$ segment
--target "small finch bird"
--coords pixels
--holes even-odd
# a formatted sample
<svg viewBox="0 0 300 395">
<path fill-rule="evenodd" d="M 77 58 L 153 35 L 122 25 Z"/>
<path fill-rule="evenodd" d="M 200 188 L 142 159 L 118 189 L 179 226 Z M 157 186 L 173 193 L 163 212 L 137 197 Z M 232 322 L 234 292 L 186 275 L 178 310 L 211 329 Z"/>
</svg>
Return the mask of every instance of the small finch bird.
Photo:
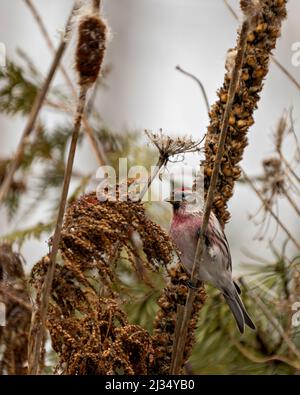
<svg viewBox="0 0 300 395">
<path fill-rule="evenodd" d="M 198 272 L 196 276 L 198 280 L 212 285 L 221 291 L 233 314 L 240 332 L 243 333 L 245 324 L 255 330 L 255 326 L 248 314 L 239 295 L 241 292 L 239 286 L 232 280 L 232 267 L 231 256 L 227 239 L 216 216 L 211 211 L 209 223 L 205 237 L 205 245 L 203 255 L 203 261 L 200 263 Z M 182 264 L 189 274 L 191 273 L 194 261 L 199 234 L 202 225 L 203 217 L 203 212 L 202 205 L 196 203 L 195 193 L 190 190 L 184 189 L 174 191 L 173 195 L 170 199 L 166 199 L 173 207 L 173 217 L 170 232 L 170 236 L 181 254 L 180 257 Z"/>
</svg>

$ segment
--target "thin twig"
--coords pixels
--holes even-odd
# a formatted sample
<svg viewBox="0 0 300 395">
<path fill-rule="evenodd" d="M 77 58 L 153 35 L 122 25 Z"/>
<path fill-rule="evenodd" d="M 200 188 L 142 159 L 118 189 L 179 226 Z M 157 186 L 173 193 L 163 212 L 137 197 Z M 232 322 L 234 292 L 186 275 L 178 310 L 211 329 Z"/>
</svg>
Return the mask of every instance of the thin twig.
<svg viewBox="0 0 300 395">
<path fill-rule="evenodd" d="M 297 88 L 299 91 L 300 89 L 300 84 L 290 73 L 273 55 L 271 55 L 271 59 L 279 68 L 290 80 Z M 226 6 L 235 19 L 237 20 L 239 19 L 238 15 L 234 10 L 232 6 L 228 3 L 228 0 L 223 0 Z"/>
<path fill-rule="evenodd" d="M 38 93 L 36 97 L 26 125 L 21 138 L 19 145 L 12 161 L 9 168 L 5 178 L 0 188 L 0 205 L 5 199 L 10 189 L 15 173 L 18 169 L 22 160 L 24 154 L 25 148 L 28 142 L 30 134 L 31 134 L 34 128 L 39 114 L 44 102 L 57 69 L 59 65 L 65 50 L 68 41 L 67 38 L 69 34 L 69 29 L 71 20 L 75 7 L 73 7 L 71 14 L 68 19 L 65 30 L 65 34 L 57 50 L 49 72 L 47 77 L 41 89 Z"/>
<path fill-rule="evenodd" d="M 273 56 L 272 55 L 271 59 L 280 69 L 297 88 L 300 92 L 300 84 L 282 64 Z"/>
<path fill-rule="evenodd" d="M 288 192 L 289 191 L 285 191 L 284 194 L 286 197 L 288 201 L 294 209 L 295 211 L 298 215 L 300 218 L 300 208 L 298 207 L 293 199 Z"/>
<path fill-rule="evenodd" d="M 99 141 L 95 136 L 93 128 L 90 125 L 88 118 L 85 113 L 83 116 L 83 122 L 84 128 L 86 132 L 99 165 L 104 165 L 109 163 L 103 148 Z M 32 0 L 24 0 L 32 13 L 33 17 L 34 17 L 49 48 L 53 53 L 55 50 L 53 43 L 44 23 L 37 9 L 33 4 Z M 72 93 L 75 98 L 77 97 L 76 89 L 65 68 L 62 64 L 59 65 L 60 69 L 63 76 Z M 100 8 L 101 4 L 99 0 L 95 0 L 93 4 L 96 9 Z"/>
<path fill-rule="evenodd" d="M 281 152 L 279 153 L 280 155 L 280 159 L 283 161 L 287 168 L 293 176 L 297 181 L 298 182 L 300 183 L 300 178 L 295 172 L 288 161 L 287 160 Z"/>
<path fill-rule="evenodd" d="M 176 66 L 176 70 L 180 71 L 183 74 L 189 77 L 194 80 L 198 84 L 200 88 L 206 105 L 207 111 L 209 114 L 210 108 L 209 102 L 205 88 L 202 82 L 194 75 L 188 72 L 183 69 L 178 65 Z"/>
<path fill-rule="evenodd" d="M 12 287 L 5 284 L 1 284 L 0 282 L 0 291 L 5 295 L 3 296 L 8 297 L 9 301 L 12 301 L 18 304 L 23 307 L 27 310 L 31 312 L 32 310 L 32 306 L 28 303 L 27 303 L 23 300 L 14 294 L 12 290 L 11 289 Z"/>
<path fill-rule="evenodd" d="M 40 311 L 40 318 L 39 329 L 35 335 L 32 359 L 29 366 L 29 374 L 37 374 L 39 363 L 44 330 L 46 321 L 49 301 L 52 285 L 56 263 L 56 259 L 59 248 L 64 215 L 72 172 L 77 143 L 81 125 L 82 117 L 84 112 L 86 100 L 87 86 L 81 87 L 76 114 L 71 142 L 65 173 L 59 209 L 52 245 L 50 256 L 50 260 L 46 276 L 42 293 Z"/>
<path fill-rule="evenodd" d="M 191 282 L 194 283 L 195 281 L 199 266 L 201 262 L 204 248 L 204 240 L 209 221 L 210 215 L 212 209 L 215 192 L 221 164 L 229 123 L 229 119 L 236 91 L 238 87 L 240 74 L 247 42 L 247 36 L 249 29 L 249 21 L 245 19 L 242 26 L 239 38 L 238 49 L 232 74 L 229 88 L 228 97 L 222 122 L 217 152 L 212 175 L 205 204 L 203 221 L 197 245 L 194 262 L 191 274 Z M 179 332 L 178 346 L 173 348 L 174 357 L 172 356 L 173 361 L 174 359 L 173 368 L 170 374 L 179 374 L 181 369 L 188 328 L 188 322 L 192 312 L 193 304 L 195 297 L 195 290 L 189 288 L 187 299 L 186 301 L 184 315 L 180 324 L 177 320 L 177 324 L 182 326 Z"/>
<path fill-rule="evenodd" d="M 155 171 L 148 177 L 148 180 L 146 184 L 142 190 L 139 197 L 139 201 L 143 201 L 142 200 L 152 184 L 157 175 L 162 167 L 166 165 L 168 161 L 167 159 L 163 158 L 160 156 L 155 167 Z"/>
<path fill-rule="evenodd" d="M 259 198 L 263 204 L 265 208 L 275 220 L 277 223 L 287 235 L 289 238 L 300 251 L 300 245 L 290 232 L 282 222 L 278 216 L 274 213 L 268 202 L 266 202 L 264 198 L 260 192 L 255 186 L 252 180 L 248 176 L 245 172 L 243 174 L 244 178 L 248 183 Z"/>
<path fill-rule="evenodd" d="M 242 277 L 240 281 L 243 286 L 247 291 L 247 292 L 251 298 L 253 298 L 256 304 L 261 310 L 266 317 L 273 328 L 277 331 L 288 347 L 299 360 L 300 360 L 300 352 L 297 348 L 295 344 L 293 343 L 284 330 L 277 319 L 272 314 L 269 309 L 260 298 L 252 289 L 251 291 Z"/>
</svg>

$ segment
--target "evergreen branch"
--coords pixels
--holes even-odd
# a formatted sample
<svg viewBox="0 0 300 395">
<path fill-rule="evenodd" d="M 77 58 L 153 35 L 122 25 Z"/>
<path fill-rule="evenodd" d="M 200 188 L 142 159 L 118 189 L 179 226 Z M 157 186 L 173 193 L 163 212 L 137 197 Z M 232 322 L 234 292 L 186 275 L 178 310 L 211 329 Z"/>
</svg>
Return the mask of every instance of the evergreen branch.
<svg viewBox="0 0 300 395">
<path fill-rule="evenodd" d="M 16 153 L 4 180 L 0 188 L 0 206 L 6 198 L 11 186 L 15 172 L 17 171 L 22 161 L 24 154 L 25 148 L 28 142 L 29 137 L 32 132 L 34 128 L 41 109 L 48 92 L 53 79 L 60 62 L 64 53 L 67 43 L 67 37 L 69 32 L 69 28 L 72 16 L 74 11 L 74 6 L 70 16 L 68 19 L 65 31 L 65 35 L 61 41 L 56 53 L 49 72 L 41 90 L 39 92 L 36 97 L 26 125 L 20 142 Z"/>
<path fill-rule="evenodd" d="M 240 281 L 241 283 L 247 291 L 249 296 L 254 299 L 254 300 L 256 304 L 260 309 L 268 320 L 268 321 L 283 339 L 290 350 L 299 360 L 300 362 L 300 352 L 296 346 L 286 333 L 282 327 L 277 319 L 275 318 L 267 307 L 257 294 L 252 290 L 250 290 L 245 281 L 241 278 Z"/>
<path fill-rule="evenodd" d="M 41 238 L 43 233 L 50 233 L 53 228 L 54 224 L 52 221 L 48 223 L 38 223 L 38 224 L 31 227 L 13 232 L 8 234 L 1 237 L 2 240 L 12 242 L 16 242 L 21 246 L 27 240 L 31 238 L 39 239 Z"/>
</svg>

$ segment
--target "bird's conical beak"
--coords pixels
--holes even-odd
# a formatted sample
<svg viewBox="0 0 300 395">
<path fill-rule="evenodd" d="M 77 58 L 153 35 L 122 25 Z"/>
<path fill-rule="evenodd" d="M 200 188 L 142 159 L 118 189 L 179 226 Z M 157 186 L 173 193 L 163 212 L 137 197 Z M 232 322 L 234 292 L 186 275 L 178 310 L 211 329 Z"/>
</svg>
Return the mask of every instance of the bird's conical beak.
<svg viewBox="0 0 300 395">
<path fill-rule="evenodd" d="M 167 203 L 173 204 L 174 202 L 174 200 L 170 197 L 168 197 L 164 199 L 164 202 L 169 202 Z"/>
</svg>

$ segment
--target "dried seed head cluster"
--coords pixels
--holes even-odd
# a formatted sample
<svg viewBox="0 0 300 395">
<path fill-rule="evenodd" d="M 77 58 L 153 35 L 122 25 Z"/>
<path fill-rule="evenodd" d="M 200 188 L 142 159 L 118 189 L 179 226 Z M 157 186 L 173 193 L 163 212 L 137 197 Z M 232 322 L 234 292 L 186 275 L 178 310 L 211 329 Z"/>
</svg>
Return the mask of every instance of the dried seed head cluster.
<svg viewBox="0 0 300 395">
<path fill-rule="evenodd" d="M 131 242 L 132 232 L 136 232 L 142 241 L 143 263 L 155 271 L 158 264 L 168 265 L 173 257 L 172 245 L 163 231 L 147 217 L 142 204 L 128 201 L 99 202 L 94 192 L 82 197 L 67 209 L 62 233 L 60 249 L 63 261 L 56 265 L 47 323 L 51 336 L 53 346 L 59 357 L 58 371 L 67 374 L 116 374 L 121 372 L 129 374 L 147 374 L 154 359 L 154 355 L 151 336 L 142 328 L 136 325 L 130 325 L 121 307 L 121 302 L 114 291 L 115 267 L 122 251 L 135 266 L 135 249 Z M 50 259 L 46 257 L 35 265 L 32 272 L 32 281 L 39 295 Z"/>
<path fill-rule="evenodd" d="M 285 174 L 284 170 L 282 166 L 282 162 L 279 158 L 275 157 L 271 157 L 263 160 L 263 167 L 264 171 L 263 180 L 263 188 L 262 192 L 265 197 L 269 193 L 271 194 L 270 198 L 277 196 L 281 194 L 285 191 Z"/>
<path fill-rule="evenodd" d="M 76 67 L 79 77 L 79 84 L 82 86 L 88 86 L 92 84 L 97 80 L 103 60 L 106 48 L 107 32 L 107 25 L 100 17 L 96 11 L 90 11 L 82 16 L 79 21 L 78 34 L 78 40 L 76 52 Z"/>
<path fill-rule="evenodd" d="M 260 98 L 259 93 L 262 89 L 264 79 L 268 71 L 270 57 L 272 51 L 275 47 L 277 39 L 280 35 L 281 22 L 286 17 L 286 0 L 260 0 L 261 11 L 255 27 L 248 34 L 247 43 L 239 85 L 234 101 L 229 121 L 229 128 L 214 202 L 214 210 L 220 221 L 224 224 L 229 220 L 230 215 L 227 209 L 227 203 L 232 195 L 235 180 L 239 178 L 241 172 L 239 164 L 243 156 L 244 149 L 248 143 L 247 132 L 254 122 L 253 113 Z M 207 132 L 205 144 L 205 159 L 203 163 L 205 170 L 205 190 L 208 190 L 217 151 L 221 124 L 228 96 L 231 75 L 227 72 L 223 86 L 218 93 L 219 99 L 212 107 L 210 114 L 210 124 Z M 242 1 L 241 4 L 244 9 L 249 2 Z"/>
<path fill-rule="evenodd" d="M 175 328 L 177 317 L 177 304 L 185 305 L 188 292 L 187 283 L 189 278 L 182 268 L 180 264 L 176 264 L 178 265 L 168 270 L 168 278 L 169 282 L 158 302 L 160 308 L 156 316 L 154 325 L 153 344 L 155 351 L 155 363 L 153 367 L 152 374 L 169 374 L 173 349 L 173 344 L 175 336 Z M 195 332 L 200 311 L 205 301 L 206 297 L 205 291 L 202 287 L 197 293 L 194 302 L 192 314 L 189 323 L 189 328 L 187 340 L 184 352 L 184 362 L 186 362 L 190 356 L 194 344 L 196 340 L 195 336 Z"/>
<path fill-rule="evenodd" d="M 168 136 L 163 134 L 162 129 L 160 129 L 158 133 L 153 133 L 149 131 L 144 131 L 151 142 L 158 150 L 161 158 L 167 161 L 170 157 L 182 154 L 191 153 L 200 151 L 200 142 L 196 142 L 191 139 L 193 138 L 188 137 L 184 137 L 172 138 Z"/>
<path fill-rule="evenodd" d="M 11 245 L 7 244 L 0 245 L 0 302 L 4 303 L 6 310 L 6 325 L 0 328 L 0 347 L 1 351 L 0 360 L 0 375 L 22 375 L 27 374 L 27 359 L 28 337 L 31 319 L 31 305 L 26 283 L 22 260 L 21 256 L 13 251 Z"/>
</svg>

